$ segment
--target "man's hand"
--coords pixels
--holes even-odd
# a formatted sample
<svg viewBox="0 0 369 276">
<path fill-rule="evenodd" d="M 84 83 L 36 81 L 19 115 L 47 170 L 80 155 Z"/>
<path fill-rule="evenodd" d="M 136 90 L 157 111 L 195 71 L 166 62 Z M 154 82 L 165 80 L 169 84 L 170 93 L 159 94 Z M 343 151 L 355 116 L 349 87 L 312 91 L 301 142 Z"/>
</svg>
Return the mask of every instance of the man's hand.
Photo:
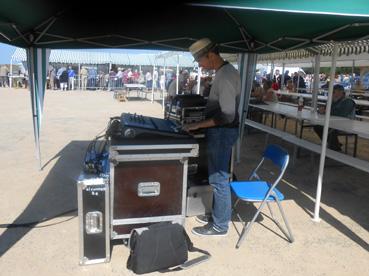
<svg viewBox="0 0 369 276">
<path fill-rule="evenodd" d="M 199 129 L 199 124 L 197 123 L 192 123 L 184 125 L 182 129 L 187 132 L 188 132 Z"/>
</svg>

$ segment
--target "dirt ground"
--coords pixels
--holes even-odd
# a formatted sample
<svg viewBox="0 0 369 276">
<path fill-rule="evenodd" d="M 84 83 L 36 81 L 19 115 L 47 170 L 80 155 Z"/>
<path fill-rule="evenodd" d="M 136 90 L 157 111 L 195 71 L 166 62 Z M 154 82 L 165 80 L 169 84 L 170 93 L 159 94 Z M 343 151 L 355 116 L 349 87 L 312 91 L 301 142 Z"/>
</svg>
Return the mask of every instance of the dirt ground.
<svg viewBox="0 0 369 276">
<path fill-rule="evenodd" d="M 1 190 L 0 197 L 0 263 L 1 275 L 54 275 L 134 275 L 125 268 L 130 250 L 120 242 L 114 242 L 110 263 L 85 266 L 79 266 L 79 229 L 77 212 L 73 211 L 33 227 L 5 228 L 6 224 L 13 223 L 18 224 L 42 220 L 77 208 L 76 180 L 82 169 L 82 162 L 87 145 L 97 134 L 104 130 L 110 117 L 120 115 L 123 111 L 159 117 L 163 116 L 160 104 L 138 99 L 131 99 L 127 102 L 117 102 L 110 92 L 60 92 L 47 91 L 41 135 L 42 162 L 43 170 L 39 171 L 35 156 L 30 99 L 28 91 L 21 89 L 0 89 L 1 130 L 0 143 L 0 186 Z M 317 179 L 319 158 L 316 154 L 313 162 L 305 150 L 295 164 L 291 163 L 279 188 L 286 196 L 283 205 L 295 238 L 292 244 L 287 241 L 276 226 L 267 216 L 267 210 L 254 226 L 239 250 L 234 248 L 239 235 L 231 223 L 228 237 L 203 238 L 191 235 L 191 228 L 198 225 L 194 218 L 186 218 L 186 228 L 195 246 L 209 251 L 213 255 L 210 260 L 188 270 L 173 273 L 182 275 L 369 275 L 369 197 L 368 174 L 328 159 L 324 175 L 320 224 L 312 221 Z M 259 160 L 264 146 L 264 133 L 252 131 L 245 138 L 242 147 L 241 162 L 235 166 L 235 173 L 239 179 L 244 179 Z M 359 157 L 366 159 L 368 142 L 362 140 L 359 149 Z M 242 216 L 248 219 L 256 208 L 252 205 L 242 207 Z M 271 142 L 279 144 L 292 152 L 292 145 L 272 137 Z M 235 224 L 239 229 L 240 225 L 235 219 Z M 197 255 L 191 253 L 190 258 Z"/>
</svg>

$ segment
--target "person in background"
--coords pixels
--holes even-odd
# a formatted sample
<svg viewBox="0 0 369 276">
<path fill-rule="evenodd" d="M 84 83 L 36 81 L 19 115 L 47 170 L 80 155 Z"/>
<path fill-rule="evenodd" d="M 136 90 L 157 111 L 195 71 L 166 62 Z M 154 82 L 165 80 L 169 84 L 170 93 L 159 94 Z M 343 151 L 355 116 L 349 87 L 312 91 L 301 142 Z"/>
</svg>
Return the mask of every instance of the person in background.
<svg viewBox="0 0 369 276">
<path fill-rule="evenodd" d="M 279 84 L 277 84 L 279 83 L 273 80 L 272 83 L 272 89 L 276 91 L 278 91 L 280 88 Z"/>
<path fill-rule="evenodd" d="M 280 95 L 279 96 L 279 101 L 284 102 L 297 102 L 297 98 L 298 99 L 296 96 Z M 290 79 L 287 81 L 286 88 L 285 86 L 286 90 L 285 91 L 289 93 L 294 93 L 295 90 L 292 79 Z"/>
<path fill-rule="evenodd" d="M 60 87 L 62 91 L 66 91 L 67 90 L 68 82 L 68 72 L 65 67 L 62 67 L 66 69 L 62 71 L 59 77 Z"/>
<path fill-rule="evenodd" d="M 330 112 L 332 116 L 336 116 L 345 117 L 353 119 L 355 115 L 355 102 L 351 99 L 345 97 L 344 87 L 342 85 L 336 84 L 333 89 L 333 95 L 331 108 L 331 112 Z M 328 132 L 328 148 L 337 151 L 341 151 L 341 147 L 342 145 L 339 141 L 337 135 L 338 131 L 330 128 Z M 323 126 L 315 125 L 314 130 L 321 140 L 322 139 L 323 133 Z M 319 108 L 319 113 L 324 114 L 325 112 L 325 106 Z"/>
<path fill-rule="evenodd" d="M 292 79 L 289 79 L 286 83 L 286 91 L 292 93 L 293 93 L 295 89 L 294 86 Z"/>
<path fill-rule="evenodd" d="M 167 102 L 171 102 L 173 100 L 177 93 L 176 92 L 176 86 L 177 80 L 175 79 L 175 75 L 174 75 L 172 80 L 169 83 L 169 85 L 167 91 Z"/>
<path fill-rule="evenodd" d="M 255 98 L 256 101 L 262 101 L 263 99 L 263 90 L 261 86 L 258 82 L 254 80 L 253 83 L 252 89 L 251 92 L 251 97 Z"/>
<path fill-rule="evenodd" d="M 165 75 L 163 72 L 160 76 L 160 88 L 162 92 L 165 90 Z"/>
<path fill-rule="evenodd" d="M 2 65 L 0 68 L 0 86 L 2 87 L 6 87 L 10 86 L 8 84 L 8 77 L 9 71 L 6 65 Z"/>
<path fill-rule="evenodd" d="M 292 79 L 289 75 L 289 70 L 286 70 L 284 74 L 284 85 L 287 86 L 288 81 L 292 80 Z"/>
<path fill-rule="evenodd" d="M 152 82 L 154 90 L 156 91 L 158 87 L 158 83 L 159 79 L 158 72 L 157 70 L 154 70 L 153 75 Z"/>
<path fill-rule="evenodd" d="M 294 92 L 299 93 L 306 93 L 306 84 L 304 78 L 302 76 L 303 72 L 295 72 L 293 78 L 293 83 L 296 91 Z"/>
<path fill-rule="evenodd" d="M 272 87 L 272 81 L 270 80 L 263 80 L 263 97 L 262 99 L 263 101 L 278 102 L 278 98 L 275 92 Z"/>
<path fill-rule="evenodd" d="M 86 90 L 87 86 L 88 74 L 88 69 L 84 66 L 82 66 L 82 68 L 80 72 L 81 85 L 81 89 L 84 90 Z"/>
<path fill-rule="evenodd" d="M 68 90 L 74 90 L 74 86 L 75 76 L 76 75 L 74 70 L 73 70 L 71 66 L 69 66 L 68 73 Z"/>
<path fill-rule="evenodd" d="M 189 49 L 195 59 L 204 70 L 215 70 L 216 73 L 207 102 L 205 113 L 206 119 L 202 121 L 184 125 L 184 130 L 190 132 L 199 129 L 206 129 L 209 183 L 213 188 L 213 204 L 211 216 L 198 216 L 197 220 L 206 225 L 199 227 L 192 228 L 193 233 L 200 236 L 225 236 L 228 231 L 229 222 L 231 218 L 231 194 L 229 182 L 230 177 L 229 170 L 232 148 L 238 137 L 238 129 L 239 123 L 238 108 L 240 99 L 241 87 L 240 74 L 232 65 L 227 62 L 220 56 L 218 45 L 207 38 L 203 38 L 192 44 Z"/>
<path fill-rule="evenodd" d="M 282 77 L 279 70 L 277 68 L 275 71 L 275 75 L 273 77 L 273 83 L 277 83 L 276 84 L 273 89 L 277 90 L 281 88 L 281 79 Z"/>
<path fill-rule="evenodd" d="M 147 89 L 151 89 L 153 84 L 152 76 L 150 72 L 151 71 L 148 71 L 145 76 L 146 84 Z"/>
<path fill-rule="evenodd" d="M 48 74 L 49 80 L 49 86 L 51 90 L 54 90 L 55 88 L 55 82 L 56 74 L 55 69 L 54 67 L 50 65 L 49 68 L 49 76 Z"/>
<path fill-rule="evenodd" d="M 208 97 L 210 93 L 212 82 L 212 77 L 207 76 L 207 77 L 202 78 L 201 82 L 200 93 L 204 98 L 208 98 Z"/>
</svg>

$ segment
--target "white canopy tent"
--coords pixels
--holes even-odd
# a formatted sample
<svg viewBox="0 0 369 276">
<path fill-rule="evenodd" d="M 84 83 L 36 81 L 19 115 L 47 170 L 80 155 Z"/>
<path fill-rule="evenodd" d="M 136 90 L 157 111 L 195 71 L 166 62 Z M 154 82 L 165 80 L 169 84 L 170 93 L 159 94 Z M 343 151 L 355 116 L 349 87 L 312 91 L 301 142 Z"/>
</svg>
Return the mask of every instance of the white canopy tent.
<svg viewBox="0 0 369 276">
<path fill-rule="evenodd" d="M 353 54 L 347 55 L 337 56 L 336 67 L 351 67 L 354 63 L 354 66 L 369 66 L 369 53 L 362 53 L 360 54 Z M 293 67 L 313 67 L 315 63 L 315 57 L 313 56 L 311 57 L 302 58 L 284 59 L 279 59 L 273 60 L 274 65 L 281 67 L 285 64 L 286 66 Z M 332 63 L 331 56 L 320 56 L 320 67 L 330 67 Z M 267 65 L 271 63 L 271 59 L 269 61 L 261 59 L 259 62 L 260 64 Z"/>
<path fill-rule="evenodd" d="M 135 54 L 122 51 L 121 53 L 115 52 L 110 52 L 107 48 L 102 51 L 74 50 L 55 50 L 51 49 L 49 62 L 54 63 L 98 64 L 106 64 L 113 63 L 111 64 L 129 65 L 154 66 L 152 65 L 161 66 L 176 66 L 178 62 L 181 67 L 193 67 L 194 65 L 193 59 L 189 53 L 183 52 L 170 52 L 171 56 L 164 60 L 163 58 L 157 58 L 166 53 L 161 52 L 152 54 L 144 53 L 139 53 Z M 25 48 L 17 48 L 11 58 L 12 61 L 25 61 L 27 60 Z"/>
</svg>

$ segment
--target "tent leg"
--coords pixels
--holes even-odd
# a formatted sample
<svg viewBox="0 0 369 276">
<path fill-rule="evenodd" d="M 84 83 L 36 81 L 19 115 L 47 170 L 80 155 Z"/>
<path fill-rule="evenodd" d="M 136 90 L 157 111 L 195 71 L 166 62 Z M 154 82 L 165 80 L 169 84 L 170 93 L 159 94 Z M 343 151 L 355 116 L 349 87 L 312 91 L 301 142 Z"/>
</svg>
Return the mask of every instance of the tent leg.
<svg viewBox="0 0 369 276">
<path fill-rule="evenodd" d="M 320 158 L 319 172 L 318 179 L 315 204 L 314 215 L 313 221 L 317 222 L 321 221 L 319 216 L 321 196 L 323 176 L 324 170 L 326 153 L 329 124 L 331 108 L 334 81 L 332 81 L 330 81 L 328 95 L 324 125 L 322 141 L 322 150 Z M 334 80 L 335 74 L 336 66 L 337 44 L 334 44 L 332 55 L 332 65 L 330 75 L 330 80 Z"/>
</svg>

